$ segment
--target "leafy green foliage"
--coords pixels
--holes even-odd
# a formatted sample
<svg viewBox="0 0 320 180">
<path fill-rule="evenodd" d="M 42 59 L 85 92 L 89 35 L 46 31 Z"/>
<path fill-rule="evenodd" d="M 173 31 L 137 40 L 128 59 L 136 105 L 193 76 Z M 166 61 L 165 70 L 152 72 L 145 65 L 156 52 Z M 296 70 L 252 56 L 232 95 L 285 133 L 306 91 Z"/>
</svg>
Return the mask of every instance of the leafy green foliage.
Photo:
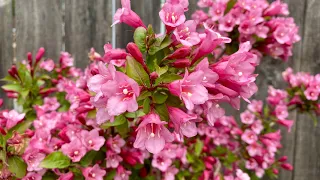
<svg viewBox="0 0 320 180">
<path fill-rule="evenodd" d="M 200 156 L 201 153 L 204 145 L 202 141 L 199 139 L 197 139 L 195 146 L 195 154 L 196 156 Z"/>
<path fill-rule="evenodd" d="M 24 177 L 26 174 L 27 164 L 23 161 L 21 157 L 17 156 L 12 156 L 8 158 L 8 167 L 9 171 L 15 175 L 15 177 L 20 178 Z"/>
<path fill-rule="evenodd" d="M 134 36 L 133 36 L 135 44 L 139 47 L 139 49 L 142 53 L 146 52 L 146 41 L 147 31 L 146 29 L 142 27 L 138 27 L 138 29 L 137 27 L 134 33 Z"/>
<path fill-rule="evenodd" d="M 153 95 L 152 98 L 154 103 L 158 104 L 162 104 L 165 103 L 168 97 L 168 92 L 163 90 L 156 90 Z"/>
<path fill-rule="evenodd" d="M 147 98 L 144 100 L 143 107 L 143 111 L 146 115 L 147 114 L 150 112 L 150 100 L 151 99 Z"/>
<path fill-rule="evenodd" d="M 169 115 L 168 110 L 166 104 L 159 104 L 155 105 L 155 110 L 158 115 L 159 115 L 161 120 L 163 120 L 168 121 L 169 119 Z"/>
<path fill-rule="evenodd" d="M 172 42 L 171 38 L 168 36 L 164 36 L 156 38 L 156 42 L 149 48 L 148 54 L 153 55 L 159 51 L 169 46 Z"/>
<path fill-rule="evenodd" d="M 54 152 L 48 155 L 40 164 L 41 167 L 51 169 L 57 168 L 60 169 L 65 168 L 70 166 L 70 159 L 61 152 L 59 151 L 55 152 Z"/>
<path fill-rule="evenodd" d="M 144 69 L 141 64 L 134 59 L 128 56 L 127 58 L 126 65 L 126 72 L 129 77 L 135 80 L 138 84 L 143 85 L 147 87 L 150 87 L 150 80 L 148 75 Z"/>
<path fill-rule="evenodd" d="M 107 122 L 101 125 L 101 128 L 104 129 L 108 129 L 109 127 L 122 125 L 123 124 L 127 121 L 126 117 L 124 115 L 120 115 L 116 117 L 115 118 L 113 122 Z"/>
</svg>

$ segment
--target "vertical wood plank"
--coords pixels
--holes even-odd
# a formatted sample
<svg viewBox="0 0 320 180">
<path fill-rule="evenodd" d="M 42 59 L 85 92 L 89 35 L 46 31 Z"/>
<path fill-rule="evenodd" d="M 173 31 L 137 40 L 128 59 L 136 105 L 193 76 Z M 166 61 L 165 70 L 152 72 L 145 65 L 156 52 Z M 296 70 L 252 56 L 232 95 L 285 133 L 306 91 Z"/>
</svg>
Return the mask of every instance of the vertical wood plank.
<svg viewBox="0 0 320 180">
<path fill-rule="evenodd" d="M 296 140 L 296 144 L 294 169 L 294 180 L 302 180 L 306 179 L 311 180 L 318 180 L 320 176 L 320 150 L 319 152 L 320 144 L 319 138 L 320 136 L 320 129 L 319 125 L 316 127 L 314 126 L 312 121 L 308 116 L 304 115 L 299 115 L 297 119 L 298 124 L 297 129 Z M 319 49 L 320 43 L 320 10 L 319 12 L 320 5 L 320 1 L 316 0 L 306 0 L 305 8 L 305 18 L 303 38 L 302 47 L 301 66 L 299 70 L 309 72 L 312 74 L 320 73 L 320 58 L 319 60 L 320 53 Z"/>
<path fill-rule="evenodd" d="M 44 47 L 46 50 L 46 57 L 53 59 L 57 61 L 63 44 L 62 37 L 62 24 L 63 20 L 62 17 L 61 0 L 54 1 L 50 0 L 16 0 L 16 19 L 17 41 L 17 60 L 19 61 L 26 58 L 26 53 L 30 51 L 31 52 L 36 53 L 40 47 Z"/>
<path fill-rule="evenodd" d="M 148 26 L 148 24 L 152 24 L 153 28 L 156 33 L 160 33 L 160 25 L 161 21 L 159 16 L 159 12 L 161 8 L 161 1 L 159 0 L 154 1 L 146 0 L 132 0 L 131 2 L 131 6 L 132 10 L 138 14 L 143 21 L 146 26 Z M 116 36 L 117 47 L 124 48 L 125 48 L 128 42 L 132 42 L 133 41 L 133 37 L 134 29 L 125 24 L 118 24 L 117 27 L 117 38 Z M 117 8 L 121 8 L 121 6 L 120 1 L 117 1 Z"/>
<path fill-rule="evenodd" d="M 83 0 L 66 0 L 65 9 L 65 38 L 66 50 L 73 55 L 77 66 L 83 68 L 89 63 L 88 58 L 88 53 L 91 47 L 95 47 L 96 51 L 103 54 L 103 45 L 107 43 L 112 41 L 112 29 L 110 26 L 112 23 L 112 0 L 97 0 L 93 1 Z"/>
<path fill-rule="evenodd" d="M 4 1 L 0 3 L 0 30 L 1 34 L 0 39 L 0 78 L 6 77 L 8 68 L 11 66 L 13 59 L 12 52 L 13 54 L 12 41 L 12 34 L 13 22 L 12 1 L 7 0 L 9 1 Z M 4 99 L 4 103 L 3 108 L 8 108 L 12 107 L 12 100 L 8 99 L 2 89 L 1 88 L 0 97 L 0 98 Z M 1 81 L 0 85 L 1 86 L 5 83 Z"/>
<path fill-rule="evenodd" d="M 189 6 L 188 11 L 184 14 L 186 15 L 186 19 L 189 20 L 191 19 L 191 15 L 198 9 L 200 8 L 197 6 L 197 4 L 199 0 L 189 0 Z"/>
</svg>

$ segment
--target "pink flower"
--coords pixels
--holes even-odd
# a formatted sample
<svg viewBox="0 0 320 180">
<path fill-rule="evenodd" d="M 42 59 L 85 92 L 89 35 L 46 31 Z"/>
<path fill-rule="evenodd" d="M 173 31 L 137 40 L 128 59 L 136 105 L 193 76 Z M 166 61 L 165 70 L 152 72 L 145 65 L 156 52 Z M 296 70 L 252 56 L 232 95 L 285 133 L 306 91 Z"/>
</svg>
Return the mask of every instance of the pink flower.
<svg viewBox="0 0 320 180">
<path fill-rule="evenodd" d="M 237 178 L 234 179 L 237 180 L 250 180 L 250 178 L 248 174 L 243 172 L 242 170 L 238 169 L 236 171 Z"/>
<path fill-rule="evenodd" d="M 106 167 L 109 168 L 116 168 L 118 167 L 120 162 L 124 160 L 119 156 L 119 155 L 114 152 L 110 151 L 107 151 L 106 156 Z"/>
<path fill-rule="evenodd" d="M 267 26 L 263 25 L 257 25 L 255 31 L 256 35 L 262 38 L 267 38 L 268 32 L 269 32 L 269 28 Z"/>
<path fill-rule="evenodd" d="M 99 150 L 104 144 L 105 140 L 103 136 L 99 136 L 99 133 L 97 129 L 94 129 L 89 132 L 90 131 L 83 130 L 81 131 L 81 135 L 82 139 L 81 139 L 83 144 L 88 150 L 92 150 L 99 151 Z"/>
<path fill-rule="evenodd" d="M 277 0 L 272 3 L 271 4 L 264 12 L 264 16 L 268 16 L 283 15 L 289 15 L 288 6 L 286 3 L 283 3 L 279 0 Z"/>
<path fill-rule="evenodd" d="M 263 126 L 261 120 L 256 120 L 256 122 L 255 120 L 251 126 L 251 128 L 256 134 L 260 134 L 264 127 Z"/>
<path fill-rule="evenodd" d="M 201 10 L 196 10 L 192 15 L 192 19 L 197 21 L 198 23 L 202 23 L 204 22 L 209 18 L 207 14 Z"/>
<path fill-rule="evenodd" d="M 3 116 L 6 120 L 6 129 L 10 129 L 16 125 L 24 119 L 25 115 L 25 113 L 20 114 L 16 111 L 14 110 L 12 110 L 8 112 L 6 111 L 2 113 Z"/>
<path fill-rule="evenodd" d="M 184 78 L 181 80 L 177 80 L 169 84 L 169 89 L 171 93 L 175 95 L 180 97 L 180 99 L 182 99 L 185 104 L 185 105 L 188 110 L 193 110 L 195 104 L 204 104 L 208 99 L 208 92 L 206 88 L 202 85 L 202 81 L 204 76 L 204 72 L 200 71 L 198 71 L 194 72 L 189 75 L 187 70 L 186 70 Z"/>
<path fill-rule="evenodd" d="M 104 48 L 105 53 L 102 59 L 105 62 L 110 63 L 118 67 L 119 67 L 123 66 L 126 61 L 126 58 L 127 54 L 125 50 L 121 49 L 113 49 L 111 44 L 106 44 L 105 43 Z"/>
<path fill-rule="evenodd" d="M 94 165 L 93 167 L 89 167 L 82 169 L 82 173 L 85 178 L 85 180 L 103 180 L 103 178 L 106 174 L 106 171 L 100 168 L 98 164 Z"/>
<path fill-rule="evenodd" d="M 125 144 L 125 141 L 118 135 L 116 135 L 113 139 L 112 137 L 107 140 L 107 144 L 109 148 L 111 148 L 114 152 L 119 153 L 121 152 L 121 146 L 122 148 Z"/>
<path fill-rule="evenodd" d="M 310 100 L 314 101 L 318 100 L 319 94 L 319 90 L 316 89 L 312 87 L 308 87 L 304 92 L 304 94 L 308 100 Z"/>
<path fill-rule="evenodd" d="M 59 175 L 59 179 L 57 180 L 73 180 L 74 178 L 74 174 L 71 172 L 67 172 L 69 173 L 58 173 L 60 174 L 56 173 Z"/>
<path fill-rule="evenodd" d="M 226 32 L 231 32 L 236 24 L 236 20 L 232 15 L 228 13 L 228 14 L 219 20 L 219 31 Z"/>
<path fill-rule="evenodd" d="M 218 74 L 213 71 L 209 68 L 209 65 L 208 58 L 204 58 L 204 59 L 200 61 L 200 62 L 196 67 L 196 71 L 200 71 L 204 72 L 204 75 L 202 80 L 202 84 L 206 87 L 212 87 L 216 86 L 214 85 L 215 83 L 219 78 Z"/>
<path fill-rule="evenodd" d="M 275 109 L 275 113 L 277 118 L 281 120 L 286 119 L 288 116 L 288 110 L 286 105 L 277 105 Z"/>
<path fill-rule="evenodd" d="M 86 153 L 87 152 L 85 147 L 81 142 L 79 139 L 73 139 L 70 143 L 62 145 L 61 150 L 64 154 L 68 156 L 73 162 L 79 162 L 81 159 Z"/>
<path fill-rule="evenodd" d="M 54 69 L 55 65 L 54 61 L 51 59 L 47 59 L 49 60 L 43 61 L 40 63 L 40 68 L 41 68 L 49 72 L 50 72 Z"/>
<path fill-rule="evenodd" d="M 131 9 L 130 0 L 121 0 L 121 2 L 122 8 L 119 8 L 116 12 L 113 19 L 114 19 L 114 23 L 111 25 L 113 26 L 116 24 L 120 23 L 124 23 L 135 28 L 142 26 L 142 27 L 146 27 L 139 16 L 134 12 Z"/>
<path fill-rule="evenodd" d="M 107 111 L 110 116 L 116 116 L 121 114 L 127 111 L 129 112 L 133 112 L 137 110 L 138 109 L 138 105 L 136 99 L 139 96 L 140 92 L 139 86 L 135 81 L 124 74 L 120 72 L 117 71 L 113 80 L 111 80 L 102 85 L 101 89 L 104 96 L 108 98 L 108 100 L 106 108 Z"/>
<path fill-rule="evenodd" d="M 241 122 L 248 125 L 252 124 L 255 120 L 255 115 L 251 113 L 247 110 L 246 111 L 240 114 Z"/>
<path fill-rule="evenodd" d="M 39 166 L 41 162 L 46 156 L 45 154 L 40 152 L 39 150 L 33 148 L 29 148 L 31 149 L 26 150 L 23 155 L 22 157 L 27 164 L 28 167 L 27 168 L 28 171 L 39 171 L 43 169 Z"/>
<path fill-rule="evenodd" d="M 44 99 L 44 104 L 42 106 L 45 111 L 53 111 L 57 110 L 60 106 L 60 104 L 57 99 L 56 97 L 47 97 L 45 98 Z"/>
<path fill-rule="evenodd" d="M 252 159 L 247 160 L 245 164 L 245 167 L 250 170 L 256 169 L 258 166 L 258 164 L 255 159 L 251 158 Z"/>
<path fill-rule="evenodd" d="M 179 134 L 181 137 L 182 138 L 183 136 L 192 137 L 197 135 L 197 128 L 195 122 L 196 119 L 198 118 L 197 115 L 193 114 L 187 114 L 181 110 L 177 108 L 173 107 L 168 107 L 169 116 L 175 127 L 175 132 Z"/>
<path fill-rule="evenodd" d="M 120 165 L 117 169 L 117 173 L 114 178 L 114 180 L 129 180 L 129 176 L 131 175 L 131 171 L 126 170 L 121 166 Z"/>
<path fill-rule="evenodd" d="M 246 129 L 242 135 L 241 138 L 243 141 L 249 144 L 252 144 L 258 140 L 258 138 L 255 132 L 251 131 L 253 130 Z"/>
<path fill-rule="evenodd" d="M 42 180 L 42 175 L 38 173 L 34 172 L 28 172 L 26 176 L 21 179 L 24 180 Z"/>
<path fill-rule="evenodd" d="M 182 44 L 189 47 L 193 46 L 199 43 L 200 42 L 200 38 L 197 32 L 196 31 L 197 23 L 193 20 L 189 20 L 184 23 L 180 25 L 175 29 L 173 33 L 176 39 Z"/>
<path fill-rule="evenodd" d="M 74 64 L 74 60 L 71 55 L 67 52 L 61 52 L 60 57 L 60 64 L 62 68 L 72 67 Z"/>
<path fill-rule="evenodd" d="M 250 104 L 248 104 L 248 108 L 251 112 L 255 112 L 259 113 L 262 112 L 263 102 L 261 101 L 256 100 L 252 100 Z"/>
<path fill-rule="evenodd" d="M 152 166 L 159 169 L 160 171 L 165 172 L 166 172 L 169 167 L 171 166 L 172 162 L 172 160 L 163 153 L 158 153 L 153 156 L 152 162 Z"/>
<path fill-rule="evenodd" d="M 173 4 L 166 2 L 159 13 L 160 18 L 165 25 L 169 26 L 174 28 L 180 25 L 185 22 L 186 18 L 184 14 L 184 7 L 180 4 Z"/>
<path fill-rule="evenodd" d="M 293 120 L 289 120 L 279 119 L 281 120 L 277 120 L 277 123 L 287 128 L 288 130 L 288 132 L 290 132 L 292 127 L 294 123 L 294 121 Z"/>
<path fill-rule="evenodd" d="M 207 119 L 208 123 L 210 126 L 214 126 L 215 121 L 219 118 L 223 117 L 225 113 L 225 111 L 224 109 L 220 107 L 220 105 L 213 101 L 207 101 L 203 106 L 204 112 L 203 112 Z"/>
<path fill-rule="evenodd" d="M 136 148 L 144 149 L 145 148 L 150 152 L 154 154 L 156 154 L 160 152 L 164 147 L 165 146 L 165 142 L 171 142 L 173 141 L 173 137 L 169 130 L 163 125 L 168 123 L 164 121 L 161 121 L 159 115 L 158 115 L 154 113 L 149 114 L 142 117 L 142 121 L 137 129 L 138 133 L 135 141 L 133 145 Z"/>
<path fill-rule="evenodd" d="M 175 180 L 175 175 L 180 171 L 176 168 L 174 167 L 176 166 L 172 166 L 170 167 L 165 171 L 164 178 L 166 180 Z"/>
<path fill-rule="evenodd" d="M 213 3 L 213 4 L 209 9 L 208 13 L 211 15 L 211 19 L 212 21 L 216 21 L 220 19 L 222 17 L 223 17 L 226 6 L 224 3 L 218 2 L 217 3 Z"/>
<path fill-rule="evenodd" d="M 262 148 L 260 144 L 257 144 L 256 142 L 254 143 L 253 143 L 247 146 L 246 149 L 248 153 L 251 157 L 254 157 L 258 155 L 258 156 L 262 155 Z"/>
</svg>

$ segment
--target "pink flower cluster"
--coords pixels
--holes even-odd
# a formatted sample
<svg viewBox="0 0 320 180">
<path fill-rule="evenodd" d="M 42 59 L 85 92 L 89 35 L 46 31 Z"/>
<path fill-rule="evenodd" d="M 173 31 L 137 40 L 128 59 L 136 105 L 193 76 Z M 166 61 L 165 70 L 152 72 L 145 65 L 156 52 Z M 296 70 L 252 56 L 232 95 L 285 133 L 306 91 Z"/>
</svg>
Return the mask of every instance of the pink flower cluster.
<svg viewBox="0 0 320 180">
<path fill-rule="evenodd" d="M 193 19 L 199 23 L 199 28 L 202 28 L 201 24 L 205 23 L 221 34 L 227 36 L 232 37 L 233 43 L 226 45 L 226 52 L 230 53 L 235 46 L 244 42 L 249 41 L 253 44 L 254 49 L 250 50 L 253 52 L 261 55 L 262 53 L 287 61 L 288 57 L 292 56 L 292 45 L 301 39 L 298 33 L 298 28 L 292 17 L 287 17 L 289 13 L 287 4 L 277 0 L 269 4 L 267 0 L 236 0 L 238 1 L 230 0 L 199 0 L 197 5 L 201 8 L 208 8 L 207 12 L 200 10 L 196 11 L 192 16 Z"/>
</svg>

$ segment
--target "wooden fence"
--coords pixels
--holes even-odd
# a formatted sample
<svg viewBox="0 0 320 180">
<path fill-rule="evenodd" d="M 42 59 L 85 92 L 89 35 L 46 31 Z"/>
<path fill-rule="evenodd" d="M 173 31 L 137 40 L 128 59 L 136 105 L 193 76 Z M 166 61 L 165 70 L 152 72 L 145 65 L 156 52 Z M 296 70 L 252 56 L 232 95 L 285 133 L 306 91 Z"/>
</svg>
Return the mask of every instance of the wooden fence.
<svg viewBox="0 0 320 180">
<path fill-rule="evenodd" d="M 133 29 L 125 25 L 117 25 L 114 30 L 110 26 L 112 23 L 112 12 L 120 6 L 120 0 L 0 0 L 0 74 L 2 78 L 14 59 L 21 60 L 26 58 L 26 53 L 30 51 L 34 53 L 40 47 L 46 47 L 46 56 L 56 60 L 58 59 L 60 51 L 64 50 L 70 52 L 75 58 L 77 67 L 85 67 L 88 62 L 87 57 L 88 50 L 93 47 L 99 52 L 103 53 L 103 45 L 107 42 L 111 42 L 118 47 L 124 47 L 127 42 L 132 41 Z M 312 73 L 320 73 L 320 0 L 285 0 L 289 5 L 290 11 L 296 22 L 300 27 L 300 33 L 302 40 L 294 47 L 293 56 L 288 63 L 284 63 L 278 60 L 267 59 L 263 60 L 257 71 L 259 75 L 257 83 L 259 87 L 259 93 L 255 96 L 258 100 L 266 97 L 268 85 L 273 85 L 278 88 L 283 87 L 281 72 L 288 66 L 293 67 L 295 71 L 308 71 Z M 281 180 L 320 180 L 320 149 L 320 127 L 314 127 L 312 122 L 307 116 L 291 113 L 291 118 L 296 120 L 295 126 L 290 134 L 284 135 L 283 139 L 284 145 L 282 153 L 288 155 L 289 160 L 294 165 L 295 169 L 291 172 L 282 171 L 280 175 Z M 152 23 L 156 31 L 159 32 L 161 27 L 158 13 L 161 6 L 161 0 L 132 0 L 132 9 L 140 15 L 146 24 Z M 197 0 L 189 0 L 190 6 L 188 16 L 197 8 L 196 5 Z M 233 110 L 228 110 L 228 113 L 237 116 L 240 113 Z M 7 108 L 11 105 L 10 101 L 6 100 Z M 0 98 L 4 98 L 4 93 L 0 93 Z M 241 109 L 245 108 L 244 102 Z"/>
</svg>

